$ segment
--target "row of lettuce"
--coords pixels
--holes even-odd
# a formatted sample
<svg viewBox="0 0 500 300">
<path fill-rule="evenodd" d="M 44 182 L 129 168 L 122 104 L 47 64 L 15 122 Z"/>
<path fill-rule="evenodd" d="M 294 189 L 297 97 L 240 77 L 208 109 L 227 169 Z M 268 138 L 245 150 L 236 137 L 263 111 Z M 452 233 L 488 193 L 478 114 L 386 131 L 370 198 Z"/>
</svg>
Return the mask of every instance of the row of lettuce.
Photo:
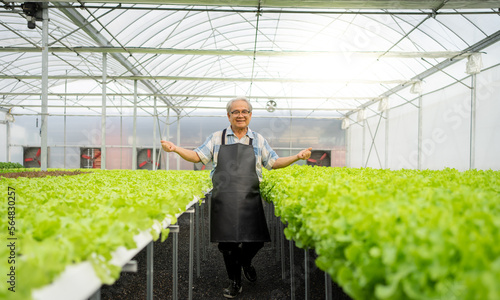
<svg viewBox="0 0 500 300">
<path fill-rule="evenodd" d="M 19 163 L 7 162 L 0 162 L 0 170 L 4 170 L 19 169 L 24 169 L 24 167 L 23 165 Z"/>
<path fill-rule="evenodd" d="M 56 176 L 41 178 L 0 178 L 0 187 L 5 196 L 0 205 L 2 213 L 1 222 L 4 229 L 0 231 L 2 243 L 15 242 L 14 263 L 6 259 L 12 255 L 10 247 L 0 246 L 0 270 L 10 270 L 14 265 L 16 287 L 15 292 L 9 291 L 6 272 L 0 282 L 0 299 L 30 299 L 32 290 L 46 285 L 54 280 L 68 265 L 86 261 L 91 262 L 98 275 L 104 283 L 111 283 L 118 278 L 120 269 L 110 264 L 111 253 L 121 245 L 129 249 L 137 248 L 133 237 L 142 231 L 150 230 L 155 241 L 159 236 L 160 232 L 153 230 L 154 224 L 162 221 L 169 215 L 175 224 L 175 215 L 184 212 L 187 205 L 196 197 L 203 198 L 203 192 L 209 190 L 212 185 L 207 171 L 136 171 L 126 170 L 104 171 L 97 170 L 91 173 L 72 176 Z M 7 201 L 8 190 L 15 196 L 15 201 Z M 162 240 L 168 236 L 168 230 L 162 232 Z M 8 240 L 14 236 L 17 240 Z M 16 212 L 9 215 L 8 211 Z"/>
<path fill-rule="evenodd" d="M 438 171 L 424 170 L 401 170 L 397 171 L 369 169 L 303 167 L 293 166 L 289 168 L 266 172 L 260 187 L 265 200 L 274 202 L 277 215 L 288 225 L 285 231 L 286 238 L 295 240 L 297 246 L 304 248 L 314 248 L 318 256 L 316 263 L 319 268 L 329 273 L 336 282 L 354 299 L 500 299 L 500 172 L 474 170 L 462 172 L 452 169 Z"/>
</svg>

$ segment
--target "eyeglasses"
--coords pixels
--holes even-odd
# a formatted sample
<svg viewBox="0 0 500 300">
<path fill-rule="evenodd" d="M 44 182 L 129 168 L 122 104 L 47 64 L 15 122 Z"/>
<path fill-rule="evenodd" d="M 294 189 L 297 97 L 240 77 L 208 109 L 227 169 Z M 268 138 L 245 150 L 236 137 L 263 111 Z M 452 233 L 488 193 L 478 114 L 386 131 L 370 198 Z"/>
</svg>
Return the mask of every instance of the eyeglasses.
<svg viewBox="0 0 500 300">
<path fill-rule="evenodd" d="M 252 112 L 248 110 L 244 110 L 240 112 L 241 111 L 236 110 L 231 112 L 230 113 L 234 116 L 239 116 L 237 115 L 247 116 Z"/>
</svg>

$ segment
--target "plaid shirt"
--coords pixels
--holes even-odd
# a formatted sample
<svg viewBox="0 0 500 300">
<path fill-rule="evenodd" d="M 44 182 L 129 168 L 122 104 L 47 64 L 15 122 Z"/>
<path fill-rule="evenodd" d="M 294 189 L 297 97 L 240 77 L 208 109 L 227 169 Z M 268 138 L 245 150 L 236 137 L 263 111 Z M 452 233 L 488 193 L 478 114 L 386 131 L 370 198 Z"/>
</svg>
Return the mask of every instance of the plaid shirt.
<svg viewBox="0 0 500 300">
<path fill-rule="evenodd" d="M 260 181 L 262 180 L 262 166 L 269 170 L 272 168 L 278 156 L 274 150 L 270 146 L 265 138 L 257 132 L 255 132 L 248 128 L 246 135 L 240 139 L 234 134 L 230 126 L 226 130 L 226 144 L 231 144 L 240 143 L 248 145 L 251 137 L 253 139 L 252 143 L 256 159 L 256 172 Z M 211 160 L 213 164 L 213 168 L 210 174 L 212 177 L 217 163 L 218 155 L 221 143 L 222 130 L 210 135 L 203 144 L 194 150 L 200 158 L 202 163 L 207 165 Z"/>
</svg>

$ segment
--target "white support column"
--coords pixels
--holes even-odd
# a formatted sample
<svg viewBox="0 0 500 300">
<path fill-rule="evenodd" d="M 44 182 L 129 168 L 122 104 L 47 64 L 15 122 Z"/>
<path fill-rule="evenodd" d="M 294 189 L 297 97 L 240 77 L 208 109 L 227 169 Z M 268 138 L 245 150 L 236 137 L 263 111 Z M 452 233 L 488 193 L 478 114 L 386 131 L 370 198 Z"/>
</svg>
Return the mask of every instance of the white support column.
<svg viewBox="0 0 500 300">
<path fill-rule="evenodd" d="M 289 132 L 290 136 L 289 143 L 289 156 L 292 156 L 293 138 L 293 134 L 292 125 L 293 127 L 292 120 L 294 119 L 290 118 L 289 121 Z M 291 115 L 291 110 L 290 113 Z"/>
<path fill-rule="evenodd" d="M 65 87 L 64 106 L 64 118 L 63 116 L 64 121 L 63 128 L 63 132 L 64 138 L 63 136 L 64 144 L 64 148 L 63 167 L 66 168 L 67 146 L 66 148 L 67 142 L 67 114 L 66 116 L 67 108 L 67 78 L 65 81 Z M 66 76 L 68 75 L 68 71 L 66 71 Z"/>
<path fill-rule="evenodd" d="M 152 166 L 152 170 L 157 170 L 156 163 L 156 139 L 157 141 L 156 134 L 156 128 L 159 123 L 158 124 L 157 107 L 157 99 L 155 95 L 154 100 L 154 109 L 153 128 L 153 147 L 152 160 L 153 162 Z"/>
<path fill-rule="evenodd" d="M 170 108 L 167 109 L 167 114 L 166 135 L 166 140 L 169 141 L 170 141 Z M 166 170 L 170 170 L 170 157 L 169 152 L 166 152 Z"/>
<path fill-rule="evenodd" d="M 120 145 L 123 145 L 123 114 L 120 114 Z M 120 169 L 123 169 L 122 159 L 123 155 L 123 148 L 120 148 Z M 120 97 L 120 104 L 122 107 L 123 98 L 124 97 Z"/>
<path fill-rule="evenodd" d="M 366 119 L 364 119 L 362 124 L 363 128 L 362 139 L 362 152 L 361 167 L 366 167 L 367 163 L 366 161 L 365 163 L 365 144 L 366 138 L 365 140 L 366 132 L 367 123 Z"/>
<path fill-rule="evenodd" d="M 41 101 L 42 106 L 41 111 L 41 170 L 46 171 L 48 167 L 48 153 L 47 149 L 48 133 L 48 64 L 48 7 L 48 3 L 42 3 L 42 14 L 43 18 L 42 29 L 42 97 Z"/>
<path fill-rule="evenodd" d="M 385 168 L 388 169 L 389 169 L 389 127 L 389 109 L 387 109 L 386 112 L 386 126 L 385 131 L 386 129 L 385 136 Z"/>
<path fill-rule="evenodd" d="M 101 122 L 101 169 L 106 169 L 106 102 L 107 82 L 106 84 L 107 78 L 107 53 L 103 53 L 102 62 L 102 106 L 101 111 L 102 109 Z"/>
<path fill-rule="evenodd" d="M 11 162 L 10 151 L 10 122 L 7 121 L 6 124 L 6 160 L 7 162 Z"/>
<path fill-rule="evenodd" d="M 471 78 L 472 82 L 471 83 L 472 88 L 471 89 L 471 109 L 470 132 L 470 150 L 469 169 L 475 169 L 475 148 L 476 126 L 476 115 L 477 93 L 477 75 L 472 73 Z"/>
<path fill-rule="evenodd" d="M 137 100 L 138 96 L 137 85 L 137 80 L 134 80 L 134 98 L 133 119 L 133 140 L 132 151 L 133 149 L 132 156 L 132 170 L 136 170 L 137 168 L 137 152 L 136 143 L 137 143 L 136 139 L 137 119 Z"/>
<path fill-rule="evenodd" d="M 419 101 L 418 114 L 418 158 L 417 169 L 420 170 L 422 169 L 422 125 L 423 125 L 422 120 L 423 116 L 422 113 L 422 97 L 420 94 L 418 101 Z"/>
<path fill-rule="evenodd" d="M 347 167 L 351 167 L 351 133 L 350 126 L 345 129 L 345 135 L 346 153 L 346 165 Z"/>
<path fill-rule="evenodd" d="M 177 146 L 180 146 L 181 141 L 180 136 L 180 117 L 181 116 L 177 115 Z M 177 162 L 177 170 L 180 170 L 180 156 L 178 155 L 176 156 Z"/>
</svg>

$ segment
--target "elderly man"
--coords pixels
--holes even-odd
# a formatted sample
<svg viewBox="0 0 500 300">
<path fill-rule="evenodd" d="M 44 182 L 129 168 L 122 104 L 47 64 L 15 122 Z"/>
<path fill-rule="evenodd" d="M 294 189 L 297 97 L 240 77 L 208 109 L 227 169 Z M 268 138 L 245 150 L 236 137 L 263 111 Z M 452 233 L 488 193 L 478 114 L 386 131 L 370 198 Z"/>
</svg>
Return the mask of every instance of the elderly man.
<svg viewBox="0 0 500 300">
<path fill-rule="evenodd" d="M 260 196 L 259 184 L 262 179 L 262 167 L 269 169 L 283 168 L 301 159 L 305 160 L 310 157 L 312 148 L 304 149 L 295 155 L 287 157 L 279 157 L 270 146 L 263 136 L 251 130 L 248 126 L 252 116 L 252 104 L 245 98 L 237 98 L 227 102 L 227 116 L 230 122 L 230 126 L 209 136 L 204 144 L 193 150 L 184 149 L 175 145 L 169 141 L 161 141 L 163 149 L 168 152 L 174 152 L 178 154 L 184 159 L 194 163 L 201 162 L 205 164 L 212 162 L 214 167 L 210 175 L 213 183 L 211 212 L 211 242 L 218 242 L 218 248 L 222 252 L 228 276 L 231 281 L 231 285 L 222 292 L 225 298 L 234 298 L 242 291 L 241 276 L 241 268 L 246 279 L 254 283 L 257 279 L 256 270 L 252 265 L 252 260 L 257 253 L 270 238 Z"/>
</svg>

